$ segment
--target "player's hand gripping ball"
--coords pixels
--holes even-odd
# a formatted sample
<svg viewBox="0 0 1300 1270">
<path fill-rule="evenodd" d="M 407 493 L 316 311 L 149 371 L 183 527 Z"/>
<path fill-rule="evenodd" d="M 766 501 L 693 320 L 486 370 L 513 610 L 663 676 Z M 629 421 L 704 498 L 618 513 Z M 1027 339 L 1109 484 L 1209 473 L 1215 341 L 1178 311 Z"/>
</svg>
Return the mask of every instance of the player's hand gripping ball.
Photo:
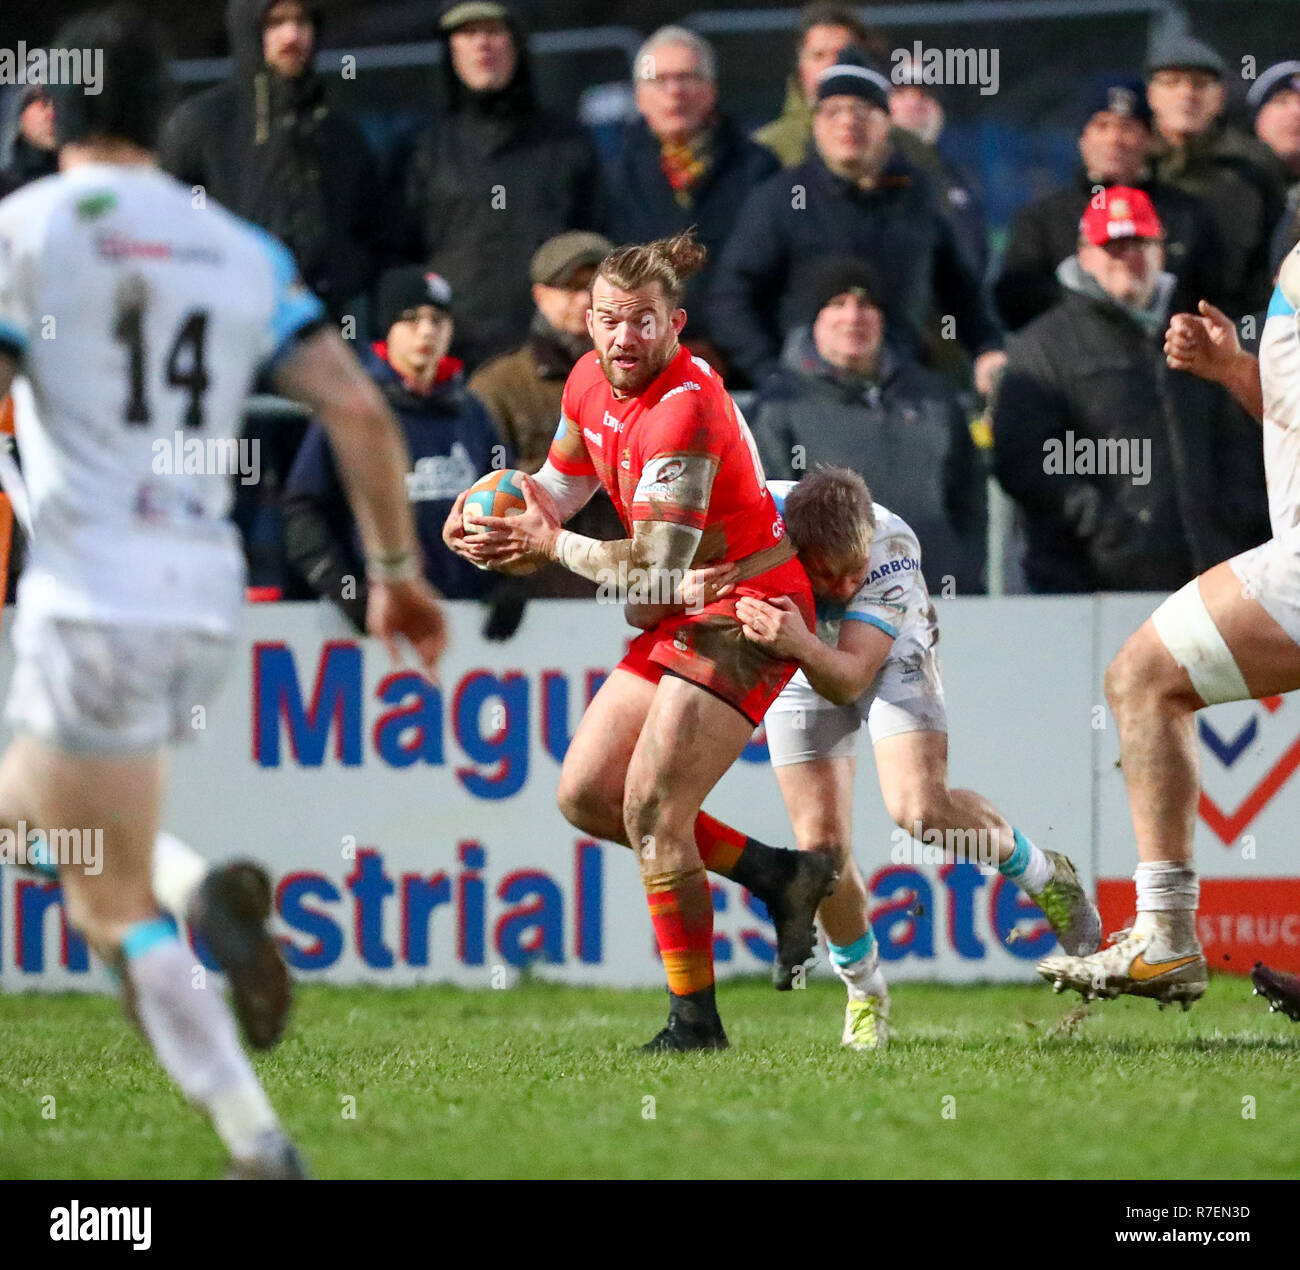
<svg viewBox="0 0 1300 1270">
<path fill-rule="evenodd" d="M 523 473 L 516 469 L 504 469 L 491 472 L 474 483 L 468 492 L 462 511 L 462 522 L 467 535 L 484 531 L 475 518 L 489 516 L 505 517 L 521 514 L 527 507 L 520 479 Z M 515 576 L 525 576 L 536 572 L 546 562 L 540 559 L 526 558 L 509 565 L 495 566 L 493 571 Z M 488 566 L 478 565 L 482 570 Z"/>
</svg>

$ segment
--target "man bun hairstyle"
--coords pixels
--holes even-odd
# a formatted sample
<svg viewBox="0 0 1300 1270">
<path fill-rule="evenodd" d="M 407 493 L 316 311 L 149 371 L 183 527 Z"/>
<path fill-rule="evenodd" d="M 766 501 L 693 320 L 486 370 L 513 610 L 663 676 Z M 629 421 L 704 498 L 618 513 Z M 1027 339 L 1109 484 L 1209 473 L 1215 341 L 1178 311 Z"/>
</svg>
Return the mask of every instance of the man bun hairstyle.
<svg viewBox="0 0 1300 1270">
<path fill-rule="evenodd" d="M 68 22 L 54 39 L 52 50 L 85 51 L 78 56 L 89 57 L 92 50 L 103 52 L 102 77 L 96 93 L 87 93 L 87 85 L 62 82 L 49 86 L 54 108 L 55 137 L 58 145 L 95 139 L 126 141 L 147 150 L 154 150 L 171 100 L 171 86 L 162 29 L 133 5 L 120 4 L 108 9 L 84 14 Z"/>
<path fill-rule="evenodd" d="M 837 563 L 868 558 L 875 534 L 876 524 L 872 495 L 863 477 L 852 469 L 821 465 L 797 482 L 786 497 L 783 514 L 788 532 L 798 552 L 813 555 L 824 561 Z"/>
<path fill-rule="evenodd" d="M 694 238 L 694 226 L 681 233 L 646 244 L 634 244 L 618 247 L 605 256 L 598 267 L 596 276 L 621 290 L 636 291 L 658 280 L 670 310 L 678 308 L 684 295 L 686 281 L 702 268 L 707 258 L 707 249 Z"/>
</svg>

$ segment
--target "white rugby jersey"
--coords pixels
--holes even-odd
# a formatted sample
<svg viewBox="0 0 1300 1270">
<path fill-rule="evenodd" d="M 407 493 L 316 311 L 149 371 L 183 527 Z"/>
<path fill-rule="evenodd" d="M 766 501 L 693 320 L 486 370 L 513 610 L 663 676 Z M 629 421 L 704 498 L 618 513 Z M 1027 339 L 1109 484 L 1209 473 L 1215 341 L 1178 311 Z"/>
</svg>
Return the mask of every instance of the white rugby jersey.
<svg viewBox="0 0 1300 1270">
<path fill-rule="evenodd" d="M 936 616 L 921 569 L 921 550 L 912 528 L 900 517 L 879 503 L 873 503 L 876 526 L 866 578 L 860 589 L 847 604 L 815 597 L 818 637 L 834 648 L 837 644 L 842 621 L 861 621 L 875 626 L 896 640 L 904 637 L 925 649 L 935 642 Z M 785 498 L 797 482 L 772 480 L 766 484 L 783 515 Z"/>
<path fill-rule="evenodd" d="M 1283 264 L 1268 309 L 1259 348 L 1259 361 L 1263 401 L 1263 448 L 1272 533 L 1275 538 L 1295 538 L 1300 532 L 1300 315 L 1300 246 L 1291 251 Z"/>
<path fill-rule="evenodd" d="M 22 375 L 15 383 L 16 428 L 32 518 L 33 540 L 19 590 L 19 614 L 197 628 L 224 634 L 232 628 L 243 597 L 244 563 L 236 532 L 228 522 L 233 451 L 243 406 L 257 370 L 291 347 L 297 335 L 323 318 L 321 303 L 298 282 L 290 254 L 278 241 L 215 205 L 195 209 L 189 189 L 154 168 L 87 164 L 34 183 L 0 203 L 0 348 L 20 359 Z"/>
</svg>

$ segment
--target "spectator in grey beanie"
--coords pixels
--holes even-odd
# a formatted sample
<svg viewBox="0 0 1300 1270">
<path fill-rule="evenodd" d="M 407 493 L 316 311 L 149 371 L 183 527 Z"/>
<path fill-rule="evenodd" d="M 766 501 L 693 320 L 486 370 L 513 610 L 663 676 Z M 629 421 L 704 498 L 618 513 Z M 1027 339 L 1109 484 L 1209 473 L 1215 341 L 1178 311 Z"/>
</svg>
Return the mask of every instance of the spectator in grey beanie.
<svg viewBox="0 0 1300 1270">
<path fill-rule="evenodd" d="M 1287 187 L 1284 212 L 1275 231 L 1270 261 L 1273 274 L 1300 237 L 1300 61 L 1288 60 L 1267 68 L 1254 83 L 1247 95 L 1247 105 L 1254 110 L 1255 135 L 1270 148 L 1286 170 Z"/>
</svg>

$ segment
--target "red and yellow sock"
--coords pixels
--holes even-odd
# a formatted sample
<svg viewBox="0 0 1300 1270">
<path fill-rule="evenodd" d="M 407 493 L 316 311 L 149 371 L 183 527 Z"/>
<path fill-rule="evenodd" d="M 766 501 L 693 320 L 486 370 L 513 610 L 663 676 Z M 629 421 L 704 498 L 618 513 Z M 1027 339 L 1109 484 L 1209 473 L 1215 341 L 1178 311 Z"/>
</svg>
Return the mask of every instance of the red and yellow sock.
<svg viewBox="0 0 1300 1270">
<path fill-rule="evenodd" d="M 712 986 L 714 982 L 713 947 L 713 910 L 712 897 L 704 867 L 697 867 L 645 876 L 644 881 L 652 923 L 667 977 L 669 991 L 675 995 L 684 996 Z"/>
<path fill-rule="evenodd" d="M 720 876 L 731 877 L 748 841 L 747 836 L 701 811 L 697 816 L 694 825 L 695 841 L 705 868 Z"/>
</svg>

